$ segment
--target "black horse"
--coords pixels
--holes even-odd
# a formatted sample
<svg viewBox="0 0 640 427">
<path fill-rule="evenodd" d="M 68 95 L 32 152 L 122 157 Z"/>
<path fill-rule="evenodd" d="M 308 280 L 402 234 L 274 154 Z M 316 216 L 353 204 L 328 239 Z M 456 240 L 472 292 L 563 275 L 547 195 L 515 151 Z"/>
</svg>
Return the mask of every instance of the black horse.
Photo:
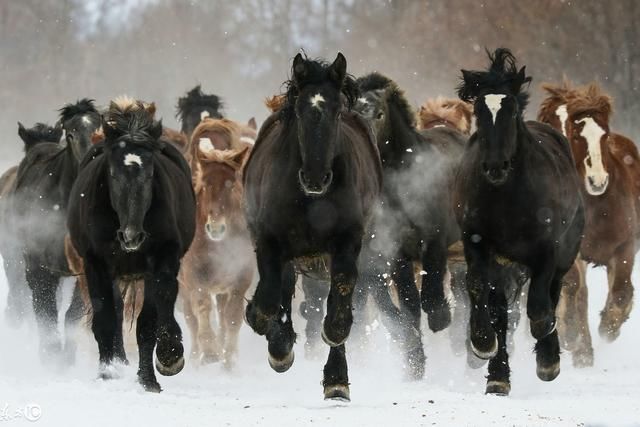
<svg viewBox="0 0 640 427">
<path fill-rule="evenodd" d="M 10 200 L 15 189 L 18 166 L 16 165 L 7 170 L 0 178 L 0 225 L 3 237 L 0 242 L 0 252 L 2 256 L 9 289 L 5 314 L 7 321 L 14 326 L 20 326 L 31 304 L 31 295 L 26 283 L 24 266 L 19 242 L 14 234 L 13 219 L 10 209 Z M 26 128 L 18 122 L 18 133 L 24 144 L 25 153 L 35 146 L 40 143 L 59 143 L 62 135 L 62 130 L 60 122 L 53 127 L 43 123 L 36 123 L 32 128 Z"/>
<path fill-rule="evenodd" d="M 140 101 L 127 106 L 111 103 L 103 121 L 105 140 L 91 149 L 80 166 L 78 178 L 72 190 L 69 206 L 68 223 L 72 243 L 83 259 L 93 313 L 92 329 L 99 348 L 100 360 L 100 376 L 110 378 L 110 365 L 117 360 L 127 362 L 122 342 L 122 302 L 117 285 L 118 279 L 144 279 L 144 299 L 136 329 L 139 351 L 139 381 L 147 391 L 161 391 L 153 369 L 153 351 L 156 346 L 156 367 L 162 375 L 176 375 L 184 366 L 181 330 L 174 317 L 174 307 L 178 290 L 177 276 L 181 259 L 191 244 L 195 228 L 195 198 L 191 183 L 191 172 L 181 153 L 168 142 L 162 139 L 162 123 L 154 120 Z"/>
<path fill-rule="evenodd" d="M 328 255 L 331 284 L 322 334 L 324 340 L 331 348 L 324 370 L 324 398 L 349 399 L 348 378 L 344 344 L 349 334 L 352 323 L 351 301 L 358 274 L 357 263 L 363 236 L 381 187 L 381 165 L 373 137 L 366 123 L 356 114 L 350 111 L 357 95 L 356 82 L 346 73 L 347 61 L 340 52 L 332 64 L 304 58 L 300 53 L 294 59 L 284 107 L 265 121 L 244 171 L 246 215 L 255 244 L 260 279 L 253 298 L 246 308 L 246 320 L 256 333 L 267 337 L 270 364 L 275 371 L 284 372 L 293 364 L 293 345 L 295 338 L 291 315 L 291 301 L 295 284 L 295 264 L 306 265 L 305 259 Z"/>
<path fill-rule="evenodd" d="M 177 110 L 176 116 L 181 123 L 181 132 L 190 137 L 193 131 L 196 127 L 203 119 L 208 117 L 216 119 L 223 118 L 222 110 L 223 106 L 222 100 L 216 95 L 212 94 L 204 94 L 201 89 L 201 85 L 197 85 L 184 96 L 178 99 Z"/>
<path fill-rule="evenodd" d="M 444 127 L 418 131 L 414 112 L 401 89 L 390 79 L 378 73 L 371 73 L 356 80 L 361 93 L 356 109 L 370 122 L 374 130 L 382 161 L 384 180 L 381 208 L 376 216 L 363 251 L 361 272 L 362 285 L 358 292 L 372 291 L 383 311 L 390 306 L 380 298 L 386 288 L 386 277 L 392 278 L 396 284 L 401 311 L 400 322 L 410 376 L 417 379 L 423 376 L 425 359 L 420 334 L 421 307 L 427 313 L 429 328 L 436 333 L 447 327 L 451 320 L 450 307 L 444 293 L 444 280 L 447 269 L 448 246 L 460 239 L 460 232 L 454 216 L 451 201 L 455 172 L 464 148 L 466 137 L 456 130 Z M 415 283 L 414 262 L 420 262 L 422 269 L 422 281 L 420 294 Z"/>
<path fill-rule="evenodd" d="M 527 305 L 531 334 L 536 340 L 537 376 L 544 381 L 554 380 L 560 372 L 559 346 L 555 323 L 555 310 L 560 295 L 562 278 L 570 268 L 577 254 L 584 225 L 583 203 L 580 194 L 580 182 L 567 140 L 549 126 L 535 122 L 524 122 L 523 113 L 529 96 L 521 87 L 532 80 L 525 75 L 525 68 L 517 69 L 514 58 L 509 50 L 501 48 L 489 55 L 490 65 L 487 71 L 462 71 L 463 80 L 458 90 L 460 99 L 474 102 L 477 130 L 468 141 L 456 182 L 455 212 L 462 230 L 465 256 L 468 267 L 466 281 L 471 303 L 470 328 L 472 349 L 479 358 L 490 359 L 486 393 L 508 394 L 510 390 L 508 357 L 506 343 L 508 303 L 505 294 L 505 266 L 516 263 L 525 267 L 530 277 Z"/>
<path fill-rule="evenodd" d="M 40 334 L 40 349 L 43 360 L 52 360 L 62 349 L 57 324 L 58 314 L 56 295 L 60 279 L 71 275 L 68 266 L 64 248 L 64 240 L 66 233 L 66 216 L 69 194 L 77 175 L 78 164 L 90 146 L 93 133 L 100 127 L 100 117 L 91 100 L 83 99 L 74 104 L 68 104 L 60 110 L 60 121 L 66 137 L 66 146 L 51 142 L 40 143 L 30 148 L 18 168 L 14 192 L 11 201 L 11 214 L 13 218 L 16 239 L 20 244 L 24 259 L 25 276 L 33 297 L 33 306 Z M 68 363 L 76 352 L 71 332 L 72 326 L 82 316 L 84 309 L 77 286 L 70 307 L 66 314 L 66 335 L 65 351 Z M 33 145 L 31 140 L 26 145 Z"/>
</svg>

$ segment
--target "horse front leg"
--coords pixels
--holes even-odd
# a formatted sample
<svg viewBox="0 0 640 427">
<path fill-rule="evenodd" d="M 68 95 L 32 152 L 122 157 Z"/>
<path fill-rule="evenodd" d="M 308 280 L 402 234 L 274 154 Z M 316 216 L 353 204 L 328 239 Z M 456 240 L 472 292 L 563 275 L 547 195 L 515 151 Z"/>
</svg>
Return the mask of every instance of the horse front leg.
<svg viewBox="0 0 640 427">
<path fill-rule="evenodd" d="M 492 394 L 505 396 L 509 394 L 510 390 L 510 371 L 507 347 L 507 332 L 509 323 L 508 314 L 508 303 L 505 294 L 504 281 L 501 281 L 490 293 L 489 299 L 492 324 L 497 333 L 498 345 L 498 350 L 496 356 L 490 359 L 488 369 L 489 374 L 487 378 L 486 394 Z"/>
<path fill-rule="evenodd" d="M 295 289 L 296 274 L 294 269 L 293 262 L 287 262 L 283 268 L 281 280 L 281 307 L 277 316 L 270 321 L 270 326 L 266 334 L 268 342 L 269 364 L 276 372 L 281 373 L 287 371 L 292 365 L 294 361 L 294 355 L 293 346 L 296 339 L 296 335 L 293 329 L 292 318 L 292 300 Z"/>
<path fill-rule="evenodd" d="M 173 251 L 168 251 L 164 257 L 157 259 L 149 278 L 145 279 L 145 303 L 149 296 L 155 305 L 157 316 L 156 335 L 157 339 L 156 354 L 156 368 L 161 375 L 172 376 L 180 372 L 184 366 L 184 349 L 182 343 L 182 335 L 181 330 L 174 316 L 175 305 L 178 292 L 178 282 L 177 277 L 180 265 L 179 258 Z"/>
<path fill-rule="evenodd" d="M 348 370 L 345 345 L 343 344 L 335 347 L 331 347 L 328 358 L 323 370 L 323 380 L 324 396 L 325 400 L 350 401 L 350 395 L 348 375 Z"/>
<path fill-rule="evenodd" d="M 489 277 L 489 270 L 491 262 L 489 248 L 482 242 L 473 242 L 465 236 L 464 245 L 465 257 L 467 264 L 466 284 L 470 302 L 469 330 L 470 336 L 469 343 L 472 351 L 479 359 L 490 359 L 496 356 L 498 349 L 498 342 L 496 334 L 491 324 L 488 307 L 488 301 L 491 284 Z"/>
<path fill-rule="evenodd" d="M 280 246 L 275 239 L 269 238 L 261 238 L 257 240 L 256 249 L 256 258 L 259 275 L 259 280 L 252 300 L 248 302 L 245 311 L 245 319 L 249 326 L 259 335 L 266 335 L 270 326 L 272 321 L 276 318 L 281 309 L 282 295 L 282 276 L 284 261 L 282 257 Z"/>
<path fill-rule="evenodd" d="M 438 332 L 448 327 L 451 322 L 451 313 L 449 303 L 444 294 L 444 279 L 446 274 L 447 266 L 448 247 L 443 237 L 427 242 L 422 252 L 422 266 L 425 273 L 422 277 L 421 299 L 422 307 L 427 315 L 429 327 L 433 332 Z"/>
<path fill-rule="evenodd" d="M 99 353 L 100 369 L 99 376 L 104 379 L 109 379 L 117 376 L 110 367 L 115 360 L 116 337 L 118 325 L 113 288 L 114 284 L 107 267 L 103 260 L 97 256 L 87 255 L 84 262 L 88 287 L 92 308 L 92 329 L 95 338 L 98 344 Z"/>
<path fill-rule="evenodd" d="M 326 344 L 332 347 L 336 347 L 344 343 L 348 337 L 353 322 L 352 303 L 352 298 L 358 275 L 357 265 L 361 244 L 361 235 L 346 234 L 336 238 L 331 256 L 331 285 L 327 303 L 327 312 L 323 324 L 322 337 Z"/>
<path fill-rule="evenodd" d="M 149 281 L 145 281 L 145 289 L 142 309 L 141 310 L 136 323 L 136 334 L 139 356 L 138 380 L 145 390 L 151 392 L 158 392 L 163 391 L 156 379 L 153 363 L 153 350 L 156 344 L 157 336 L 157 308 L 150 289 L 154 284 Z"/>
<path fill-rule="evenodd" d="M 10 255 L 7 250 L 3 255 L 7 255 L 3 258 L 5 272 L 9 289 L 5 311 L 5 316 L 8 324 L 12 327 L 17 328 L 22 324 L 29 310 L 29 306 L 31 299 L 31 293 L 25 279 L 25 268 L 13 251 Z"/>
<path fill-rule="evenodd" d="M 305 342 L 305 354 L 308 358 L 312 358 L 319 350 L 321 339 L 322 322 L 324 315 L 324 308 L 327 297 L 327 285 L 324 281 L 306 276 L 302 276 L 302 285 L 305 299 L 300 304 L 300 313 L 306 321 L 305 332 L 306 341 Z"/>
<path fill-rule="evenodd" d="M 599 334 L 606 340 L 611 342 L 618 338 L 621 326 L 628 318 L 633 305 L 633 297 L 634 289 L 631 280 L 631 274 L 634 266 L 635 246 L 633 241 L 625 244 L 616 250 L 613 257 L 607 265 L 609 287 L 609 291 L 605 307 L 601 314 L 601 321 L 599 327 Z"/>
</svg>

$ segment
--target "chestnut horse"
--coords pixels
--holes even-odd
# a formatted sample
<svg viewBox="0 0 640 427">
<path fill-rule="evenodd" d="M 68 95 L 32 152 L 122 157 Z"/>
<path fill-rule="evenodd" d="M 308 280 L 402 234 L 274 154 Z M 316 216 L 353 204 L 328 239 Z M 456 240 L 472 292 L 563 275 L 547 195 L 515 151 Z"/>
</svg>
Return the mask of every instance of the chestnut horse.
<svg viewBox="0 0 640 427">
<path fill-rule="evenodd" d="M 418 129 L 428 129 L 436 127 L 448 127 L 458 131 L 466 135 L 470 135 L 471 126 L 473 115 L 473 105 L 458 99 L 453 99 L 440 97 L 429 99 L 420 107 L 418 115 Z"/>
<path fill-rule="evenodd" d="M 633 289 L 631 278 L 640 230 L 640 157 L 634 143 L 624 136 L 610 132 L 609 121 L 612 110 L 612 101 L 595 82 L 573 90 L 566 81 L 563 86 L 542 86 L 551 95 L 544 102 L 538 117 L 557 127 L 558 123 L 569 139 L 578 171 L 583 181 L 581 192 L 585 201 L 586 224 L 584 237 L 580 249 L 580 259 L 587 263 L 605 266 L 608 274 L 609 292 L 605 308 L 602 312 L 599 330 L 601 336 L 611 342 L 619 336 L 621 326 L 628 317 L 632 307 Z M 593 361 L 587 314 L 587 290 L 584 280 L 580 280 L 573 286 L 565 286 L 564 293 L 562 328 L 566 347 L 574 350 L 574 362 L 579 365 L 591 365 Z M 558 122 L 553 122 L 553 117 L 548 113 L 552 104 L 561 112 Z M 586 266 L 582 265 L 579 270 L 580 276 L 584 278 Z"/>
<path fill-rule="evenodd" d="M 192 178 L 196 196 L 196 232 L 194 240 L 183 261 L 179 277 L 185 314 L 192 338 L 191 357 L 203 363 L 209 363 L 222 360 L 226 368 L 232 367 L 237 350 L 238 334 L 243 318 L 244 297 L 252 281 L 255 269 L 253 250 L 242 207 L 243 188 L 241 170 L 252 146 L 241 140 L 241 126 L 229 120 L 205 118 L 194 130 L 186 155 L 192 171 Z M 216 297 L 220 328 L 217 335 L 211 326 L 212 296 Z"/>
</svg>

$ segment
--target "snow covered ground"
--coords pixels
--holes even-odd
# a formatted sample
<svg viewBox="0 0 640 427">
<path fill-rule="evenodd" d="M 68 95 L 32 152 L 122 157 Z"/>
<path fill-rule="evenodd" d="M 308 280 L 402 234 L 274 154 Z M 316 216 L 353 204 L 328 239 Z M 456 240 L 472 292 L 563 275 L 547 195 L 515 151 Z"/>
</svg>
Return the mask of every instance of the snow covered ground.
<svg viewBox="0 0 640 427">
<path fill-rule="evenodd" d="M 512 358 L 512 391 L 509 397 L 484 396 L 486 369 L 468 370 L 464 359 L 452 356 L 446 332 L 436 335 L 426 332 L 427 374 L 423 381 L 410 383 L 404 381 L 396 359 L 382 329 L 378 329 L 374 346 L 366 352 L 349 352 L 352 403 L 324 402 L 320 385 L 324 360 L 304 360 L 303 335 L 296 346 L 297 361 L 286 374 L 276 374 L 268 367 L 265 339 L 254 335 L 245 325 L 241 331 L 240 360 L 235 372 L 227 373 L 219 366 L 196 367 L 188 363 L 182 374 L 169 378 L 157 376 L 164 390 L 160 395 L 145 393 L 136 382 L 136 361 L 132 359 L 132 366 L 122 368 L 122 379 L 107 382 L 96 379 L 97 365 L 96 344 L 88 333 L 82 339 L 76 365 L 61 372 L 48 372 L 38 361 L 35 328 L 27 325 L 16 331 L 0 322 L 0 427 L 17 425 L 112 426 L 137 425 L 169 426 L 332 425 L 400 426 L 427 425 L 478 426 L 490 425 L 563 426 L 640 426 L 640 318 L 636 307 L 616 343 L 606 344 L 597 335 L 598 314 L 604 303 L 607 288 L 604 270 L 590 270 L 590 315 L 596 359 L 594 368 L 579 370 L 572 368 L 570 354 L 562 355 L 562 373 L 553 383 L 543 383 L 535 376 L 535 361 L 524 321 L 516 335 L 516 348 Z M 0 270 L 0 310 L 4 311 L 7 289 L 4 275 Z M 303 334 L 304 321 L 297 319 L 296 330 Z M 634 274 L 634 283 L 640 283 L 638 274 Z"/>
</svg>

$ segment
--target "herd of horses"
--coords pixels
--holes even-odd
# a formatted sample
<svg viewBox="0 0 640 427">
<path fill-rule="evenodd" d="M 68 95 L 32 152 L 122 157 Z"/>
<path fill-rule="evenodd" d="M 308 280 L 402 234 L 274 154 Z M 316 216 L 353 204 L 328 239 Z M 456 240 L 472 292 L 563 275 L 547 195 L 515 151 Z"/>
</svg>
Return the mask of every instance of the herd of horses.
<svg viewBox="0 0 640 427">
<path fill-rule="evenodd" d="M 504 395 L 510 392 L 509 350 L 520 315 L 520 296 L 526 294 L 526 312 L 536 351 L 537 376 L 544 381 L 554 380 L 560 372 L 560 347 L 572 352 L 574 366 L 592 366 L 593 350 L 587 319 L 586 264 L 606 266 L 610 289 L 598 332 L 613 341 L 631 312 L 633 292 L 631 277 L 640 229 L 640 157 L 633 141 L 609 130 L 612 101 L 595 83 L 577 87 L 568 82 L 542 85 L 547 94 L 536 121 L 524 121 L 531 79 L 506 48 L 490 53 L 487 70 L 463 70 L 457 99 L 431 98 L 416 112 L 394 80 L 375 72 L 356 79 L 347 72 L 347 60 L 340 52 L 332 63 L 296 55 L 284 93 L 266 100 L 271 113 L 257 133 L 254 119 L 245 125 L 224 117 L 221 99 L 195 88 L 177 101 L 181 131 L 166 128 L 155 116 L 156 105 L 126 97 L 115 98 L 102 112 L 88 98 L 63 107 L 55 127 L 40 123 L 17 131 L 24 144 L 24 159 L 0 178 L 1 252 L 9 286 L 6 320 L 17 327 L 32 309 L 38 326 L 41 358 L 47 363 L 68 364 L 75 359 L 75 331 L 88 314 L 99 352 L 99 377 L 107 379 L 118 376 L 113 364 L 128 363 L 123 324 L 134 320 L 139 358 L 138 380 L 147 391 L 162 391 L 154 373 L 176 375 L 185 364 L 181 330 L 174 313 L 179 300 L 192 338 L 191 359 L 197 363 L 221 362 L 231 370 L 237 358 L 238 334 L 243 321 L 268 341 L 268 362 L 276 372 L 286 372 L 294 362 L 293 298 L 299 277 L 305 294 L 299 312 L 306 320 L 305 349 L 310 355 L 323 340 L 330 348 L 322 379 L 326 399 L 350 399 L 345 343 L 353 328 L 362 335 L 372 304 L 403 355 L 406 376 L 411 380 L 424 377 L 425 359 L 420 313 L 426 312 L 428 328 L 435 332 L 457 327 L 451 346 L 476 368 L 489 360 L 486 393 Z M 61 281 L 70 280 L 74 290 L 66 313 L 64 338 L 59 332 L 57 290 Z M 258 282 L 252 300 L 244 301 L 257 273 Z"/>
</svg>

